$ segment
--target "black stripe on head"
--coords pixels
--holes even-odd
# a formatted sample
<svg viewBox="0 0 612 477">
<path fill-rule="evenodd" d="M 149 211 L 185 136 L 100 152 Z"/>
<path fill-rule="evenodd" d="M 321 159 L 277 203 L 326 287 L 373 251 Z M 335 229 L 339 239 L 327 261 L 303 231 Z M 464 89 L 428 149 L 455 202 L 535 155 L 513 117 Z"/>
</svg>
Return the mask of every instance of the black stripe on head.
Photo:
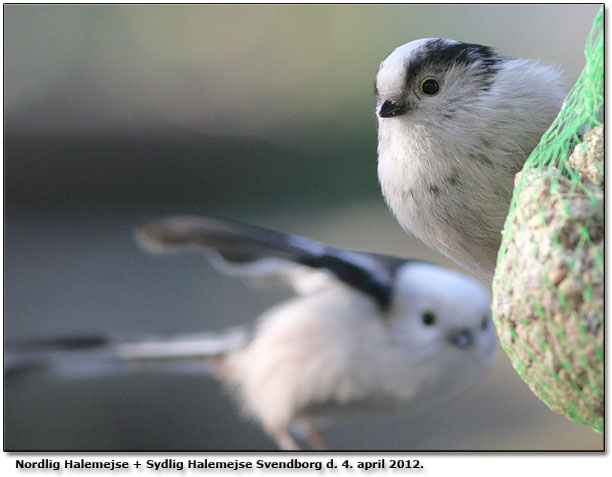
<svg viewBox="0 0 612 477">
<path fill-rule="evenodd" d="M 488 90 L 503 58 L 497 55 L 490 47 L 476 44 L 457 42 L 451 42 L 441 39 L 435 39 L 426 43 L 416 51 L 407 65 L 407 83 L 411 82 L 425 72 L 430 70 L 445 71 L 454 65 L 475 66 L 474 72 L 480 76 L 483 90 Z"/>
</svg>

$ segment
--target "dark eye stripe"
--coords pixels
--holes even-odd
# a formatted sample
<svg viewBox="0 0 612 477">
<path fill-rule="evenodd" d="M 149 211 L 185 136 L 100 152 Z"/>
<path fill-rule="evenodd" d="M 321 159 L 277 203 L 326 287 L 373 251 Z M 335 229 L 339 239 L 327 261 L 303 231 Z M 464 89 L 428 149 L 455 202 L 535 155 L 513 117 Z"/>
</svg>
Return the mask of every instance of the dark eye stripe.
<svg viewBox="0 0 612 477">
<path fill-rule="evenodd" d="M 467 66 L 477 64 L 476 72 L 480 78 L 482 85 L 482 89 L 488 89 L 498 69 L 499 65 L 505 60 L 496 54 L 490 47 L 476 44 L 464 43 L 449 43 L 441 39 L 434 39 L 425 44 L 413 54 L 406 66 L 406 80 L 408 85 L 426 70 L 431 71 L 445 71 L 453 64 Z"/>
</svg>

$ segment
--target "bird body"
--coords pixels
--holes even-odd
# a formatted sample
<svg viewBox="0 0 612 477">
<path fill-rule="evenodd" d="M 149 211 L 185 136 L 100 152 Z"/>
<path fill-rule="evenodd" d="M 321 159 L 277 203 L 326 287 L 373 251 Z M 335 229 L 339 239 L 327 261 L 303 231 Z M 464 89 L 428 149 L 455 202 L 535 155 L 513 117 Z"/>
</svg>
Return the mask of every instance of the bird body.
<svg viewBox="0 0 612 477">
<path fill-rule="evenodd" d="M 317 423 L 342 415 L 345 408 L 371 412 L 402 412 L 409 415 L 429 403 L 447 399 L 468 388 L 480 374 L 492 364 L 495 346 L 494 334 L 484 325 L 487 315 L 487 297 L 484 293 L 464 310 L 453 310 L 454 304 L 450 302 L 443 304 L 433 297 L 430 303 L 423 303 L 423 310 L 436 310 L 436 316 L 453 317 L 457 324 L 445 323 L 447 330 L 435 338 L 438 344 L 433 346 L 425 323 L 419 330 L 420 314 L 407 317 L 406 308 L 412 309 L 425 289 L 419 283 L 430 270 L 431 264 L 413 263 L 400 270 L 395 305 L 387 312 L 382 312 L 371 299 L 343 284 L 334 284 L 313 294 L 297 298 L 273 308 L 262 316 L 253 338 L 245 348 L 228 356 L 222 363 L 222 378 L 236 389 L 247 412 L 257 418 L 271 435 L 279 435 L 298 417 L 307 417 Z M 447 346 L 443 345 L 462 333 L 474 337 L 474 344 Z M 448 270 L 442 269 L 444 273 L 437 277 L 434 269 L 431 279 L 441 279 L 443 287 Z M 452 278 L 448 284 L 454 287 L 453 294 L 462 292 Z M 462 290 L 474 297 L 472 284 Z M 465 324 L 470 316 L 472 324 L 468 329 Z"/>
<path fill-rule="evenodd" d="M 340 249 L 299 237 L 210 218 L 176 217 L 152 222 L 137 230 L 138 241 L 151 251 L 164 252 L 188 249 L 201 251 L 221 271 L 264 283 L 288 284 L 298 295 L 267 310 L 253 324 L 219 333 L 125 339 L 62 340 L 8 350 L 4 369 L 25 370 L 43 366 L 64 374 L 95 375 L 97 366 L 103 373 L 143 369 L 211 373 L 226 385 L 247 415 L 258 421 L 283 449 L 298 449 L 290 430 L 312 422 L 318 425 L 350 413 L 377 411 L 410 413 L 464 391 L 493 363 L 496 345 L 495 334 L 490 318 L 490 294 L 478 282 L 457 272 L 422 262 Z M 305 426 L 313 443 L 317 439 L 313 426 Z"/>
<path fill-rule="evenodd" d="M 376 82 L 377 112 L 379 118 L 378 141 L 378 176 L 386 202 L 403 228 L 483 279 L 492 280 L 503 226 L 512 195 L 515 175 L 560 110 L 564 96 L 562 77 L 555 69 L 530 60 L 505 58 L 497 55 L 488 47 L 442 39 L 424 39 L 411 42 L 396 49 L 381 63 Z"/>
</svg>

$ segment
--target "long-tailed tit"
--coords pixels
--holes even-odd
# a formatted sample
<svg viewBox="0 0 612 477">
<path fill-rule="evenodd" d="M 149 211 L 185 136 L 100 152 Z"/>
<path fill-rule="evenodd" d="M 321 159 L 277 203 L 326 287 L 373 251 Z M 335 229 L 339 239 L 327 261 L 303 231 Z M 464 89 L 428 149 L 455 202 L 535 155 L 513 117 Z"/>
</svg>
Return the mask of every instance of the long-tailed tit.
<svg viewBox="0 0 612 477">
<path fill-rule="evenodd" d="M 378 175 L 385 200 L 403 228 L 489 282 L 493 275 L 503 227 L 512 193 L 515 175 L 560 110 L 564 96 L 562 76 L 553 68 L 527 59 L 511 59 L 496 55 L 490 47 L 436 38 L 413 41 L 397 48 L 381 63 L 376 80 L 376 110 L 378 117 Z"/>
<path fill-rule="evenodd" d="M 140 369 L 158 369 L 210 373 L 225 383 L 241 404 L 246 414 L 256 419 L 282 449 L 299 449 L 290 432 L 300 425 L 315 449 L 324 447 L 313 425 L 349 412 L 386 411 L 415 412 L 467 389 L 493 363 L 496 346 L 495 332 L 490 319 L 490 297 L 488 291 L 471 277 L 428 263 L 334 248 L 308 239 L 216 219 L 199 217 L 177 217 L 158 220 L 138 229 L 137 240 L 152 252 L 191 249 L 205 252 L 207 258 L 222 272 L 241 276 L 267 284 L 288 284 L 297 292 L 297 296 L 268 310 L 253 325 L 218 333 L 133 339 L 67 339 L 12 348 L 5 358 L 5 373 L 42 367 L 72 376 Z"/>
</svg>

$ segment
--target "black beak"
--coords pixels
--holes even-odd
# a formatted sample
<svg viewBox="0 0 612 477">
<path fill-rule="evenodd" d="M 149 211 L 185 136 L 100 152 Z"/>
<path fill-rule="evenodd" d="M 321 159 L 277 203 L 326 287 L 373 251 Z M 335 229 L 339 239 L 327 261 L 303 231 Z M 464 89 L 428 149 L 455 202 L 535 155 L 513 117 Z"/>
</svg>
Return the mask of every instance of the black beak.
<svg viewBox="0 0 612 477">
<path fill-rule="evenodd" d="M 381 106 L 378 112 L 378 115 L 383 118 L 389 118 L 405 114 L 408 110 L 407 104 L 396 103 L 390 100 L 386 100 Z"/>
<path fill-rule="evenodd" d="M 473 336 L 471 331 L 467 329 L 461 329 L 450 337 L 450 342 L 460 348 L 467 348 L 471 346 L 473 342 Z"/>
</svg>

